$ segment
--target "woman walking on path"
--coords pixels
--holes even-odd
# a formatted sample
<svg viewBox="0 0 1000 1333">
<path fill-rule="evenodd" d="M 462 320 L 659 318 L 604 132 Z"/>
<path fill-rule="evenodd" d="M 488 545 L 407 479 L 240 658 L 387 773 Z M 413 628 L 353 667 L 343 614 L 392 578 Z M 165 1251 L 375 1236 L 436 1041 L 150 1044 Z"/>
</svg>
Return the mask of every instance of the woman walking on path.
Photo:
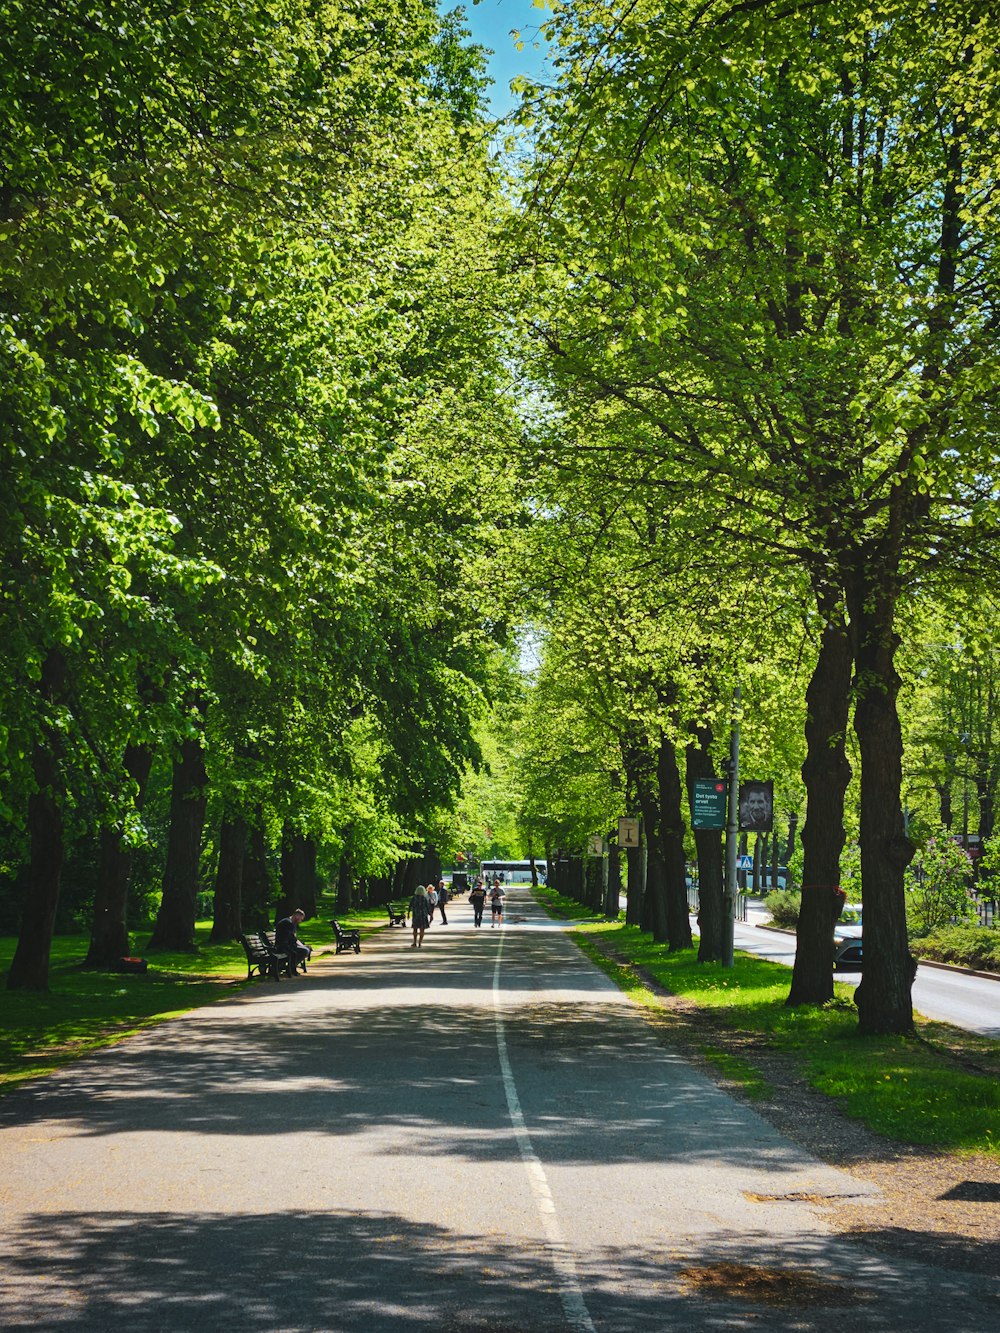
<svg viewBox="0 0 1000 1333">
<path fill-rule="evenodd" d="M 429 908 L 429 923 L 433 923 L 434 915 L 435 910 L 438 904 L 438 895 L 435 887 L 432 883 L 426 886 L 426 891 Z"/>
<path fill-rule="evenodd" d="M 413 942 L 411 946 L 415 948 L 422 945 L 425 930 L 429 926 L 431 917 L 427 891 L 424 886 L 418 885 L 410 901 L 411 922 L 413 933 Z"/>
<path fill-rule="evenodd" d="M 490 893 L 490 901 L 492 917 L 491 922 L 491 929 L 498 925 L 502 925 L 502 920 L 504 897 L 503 891 L 499 883 L 495 883 Z"/>
</svg>

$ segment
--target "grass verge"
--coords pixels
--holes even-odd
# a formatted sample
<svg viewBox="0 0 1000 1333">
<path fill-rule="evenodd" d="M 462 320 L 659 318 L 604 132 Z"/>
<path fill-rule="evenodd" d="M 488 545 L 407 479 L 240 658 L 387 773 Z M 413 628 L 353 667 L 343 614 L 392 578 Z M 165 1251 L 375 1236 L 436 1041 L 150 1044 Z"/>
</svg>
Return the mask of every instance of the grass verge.
<svg viewBox="0 0 1000 1333">
<path fill-rule="evenodd" d="M 149 970 L 142 975 L 84 971 L 80 966 L 89 946 L 86 936 L 59 936 L 53 942 L 48 993 L 0 990 L 0 1093 L 30 1078 L 41 1076 L 85 1054 L 113 1044 L 149 1026 L 218 1000 L 246 981 L 245 955 L 240 943 L 209 944 L 210 922 L 202 921 L 196 927 L 198 950 L 190 953 L 168 952 L 148 954 Z M 334 951 L 329 920 L 335 913 L 324 904 L 316 917 L 302 925 L 301 936 L 316 949 Z M 385 908 L 351 913 L 345 919 L 365 933 L 385 923 Z M 7 973 L 17 940 L 0 937 L 0 973 Z"/>
<path fill-rule="evenodd" d="M 786 966 L 738 953 L 733 969 L 698 962 L 693 949 L 671 954 L 647 934 L 618 920 L 583 919 L 575 935 L 582 948 L 637 1002 L 653 1010 L 666 1007 L 658 986 L 696 1008 L 700 1020 L 709 1020 L 720 1037 L 702 1052 L 725 1076 L 752 1096 L 766 1096 L 767 1086 L 751 1062 L 726 1051 L 726 1038 L 742 1032 L 787 1057 L 810 1085 L 834 1099 L 843 1113 L 898 1141 L 962 1153 L 981 1153 L 1000 1158 L 1000 1043 L 946 1025 L 918 1020 L 916 1038 L 860 1036 L 850 986 L 835 983 L 836 999 L 826 1008 L 785 1008 L 790 976 Z M 542 888 L 537 895 L 552 914 L 573 920 L 586 915 L 580 904 Z"/>
</svg>

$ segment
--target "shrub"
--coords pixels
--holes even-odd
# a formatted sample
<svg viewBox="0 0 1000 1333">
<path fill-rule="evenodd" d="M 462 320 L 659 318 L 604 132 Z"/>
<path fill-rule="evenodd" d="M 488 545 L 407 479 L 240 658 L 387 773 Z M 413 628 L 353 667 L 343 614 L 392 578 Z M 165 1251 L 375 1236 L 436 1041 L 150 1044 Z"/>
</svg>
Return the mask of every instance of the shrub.
<svg viewBox="0 0 1000 1333">
<path fill-rule="evenodd" d="M 1000 972 L 1000 927 L 984 927 L 973 924 L 964 923 L 944 926 L 915 941 L 912 946 L 918 957 L 982 970 Z"/>
<path fill-rule="evenodd" d="M 767 906 L 774 924 L 787 929 L 795 929 L 797 925 L 801 903 L 801 893 L 794 891 L 787 890 L 770 893 L 767 899 Z"/>
</svg>

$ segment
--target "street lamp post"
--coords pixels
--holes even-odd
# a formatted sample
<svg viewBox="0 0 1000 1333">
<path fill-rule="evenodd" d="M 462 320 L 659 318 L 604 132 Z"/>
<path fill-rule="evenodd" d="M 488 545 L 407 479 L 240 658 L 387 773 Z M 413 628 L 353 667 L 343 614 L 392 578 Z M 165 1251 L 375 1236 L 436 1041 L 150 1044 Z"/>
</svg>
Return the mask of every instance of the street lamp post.
<svg viewBox="0 0 1000 1333">
<path fill-rule="evenodd" d="M 739 784 L 739 720 L 741 691 L 739 685 L 733 691 L 733 716 L 731 732 L 729 770 L 728 811 L 727 815 L 724 898 L 723 966 L 734 967 L 735 904 L 737 888 L 738 804 Z"/>
</svg>

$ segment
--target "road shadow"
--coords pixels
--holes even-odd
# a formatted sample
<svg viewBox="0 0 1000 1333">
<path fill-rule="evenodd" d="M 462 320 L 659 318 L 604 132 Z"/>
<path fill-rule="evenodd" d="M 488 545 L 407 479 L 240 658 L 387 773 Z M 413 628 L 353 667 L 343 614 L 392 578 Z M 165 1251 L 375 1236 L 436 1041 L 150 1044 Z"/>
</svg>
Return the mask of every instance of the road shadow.
<svg viewBox="0 0 1000 1333">
<path fill-rule="evenodd" d="M 28 1216 L 3 1245 L 5 1329 L 49 1333 L 62 1329 L 185 1333 L 219 1326 L 251 1330 L 362 1330 L 366 1333 L 552 1333 L 572 1327 L 563 1310 L 556 1271 L 543 1244 L 494 1236 L 469 1235 L 438 1227 L 416 1226 L 402 1215 L 362 1212 L 303 1213 L 257 1200 L 252 1206 L 268 1210 L 240 1215 L 121 1212 Z M 821 1333 L 879 1329 L 929 1329 L 945 1308 L 950 1333 L 980 1333 L 990 1325 L 990 1287 L 951 1280 L 934 1289 L 921 1269 L 855 1253 L 851 1262 L 822 1236 L 784 1240 L 780 1253 L 764 1234 L 724 1235 L 705 1247 L 659 1236 L 653 1218 L 647 1247 L 608 1246 L 581 1257 L 580 1286 L 599 1333 L 746 1328 Z"/>
</svg>

